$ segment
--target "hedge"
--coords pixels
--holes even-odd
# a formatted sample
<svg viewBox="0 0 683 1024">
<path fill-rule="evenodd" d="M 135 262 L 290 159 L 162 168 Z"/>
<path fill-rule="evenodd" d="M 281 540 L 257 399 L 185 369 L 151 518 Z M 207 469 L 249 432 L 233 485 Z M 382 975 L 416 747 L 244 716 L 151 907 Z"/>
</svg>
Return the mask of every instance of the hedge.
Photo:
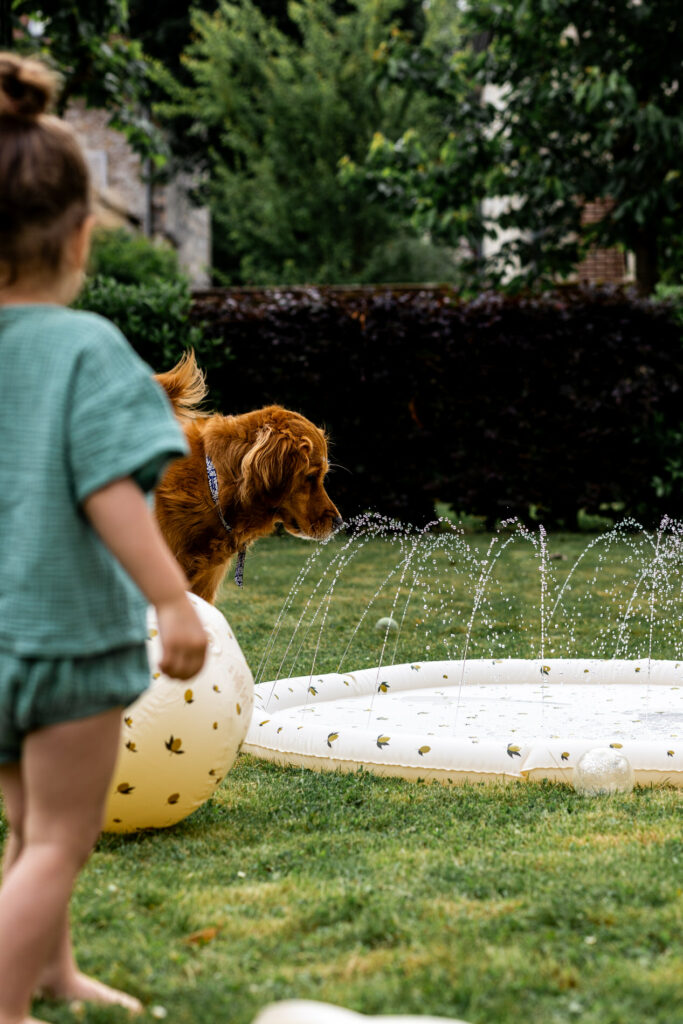
<svg viewBox="0 0 683 1024">
<path fill-rule="evenodd" d="M 664 514 L 683 518 L 683 417 L 680 392 L 683 379 L 683 296 L 679 288 L 665 302 L 643 301 L 613 290 L 564 290 L 538 297 L 487 295 L 463 304 L 449 288 L 214 290 L 195 294 L 193 302 L 184 281 L 159 281 L 137 286 L 99 278 L 90 281 L 78 304 L 112 318 L 155 371 L 169 368 L 189 346 L 207 373 L 212 407 L 226 413 L 239 413 L 274 401 L 295 408 L 329 430 L 334 467 L 329 490 L 347 518 L 367 508 L 419 524 L 433 517 L 435 500 L 449 503 L 456 511 L 483 516 L 489 524 L 512 515 L 528 518 L 531 509 L 547 524 L 574 526 L 577 510 L 631 514 L 652 525 Z"/>
<path fill-rule="evenodd" d="M 191 320 L 217 341 L 207 379 L 214 405 L 225 413 L 237 413 L 275 401 L 300 411 L 329 430 L 335 467 L 328 489 L 346 517 L 368 508 L 420 524 L 432 516 L 436 499 L 451 504 L 455 510 L 484 516 L 489 524 L 514 514 L 526 518 L 532 508 L 548 524 L 574 525 L 578 509 L 593 513 L 612 508 L 653 523 L 663 514 L 683 514 L 682 410 L 683 353 L 680 325 L 670 304 L 641 300 L 614 290 L 564 290 L 537 297 L 484 296 L 463 304 L 449 288 L 214 290 L 195 294 Z M 235 361 L 221 363 L 221 346 Z"/>
<path fill-rule="evenodd" d="M 192 299 L 187 282 L 184 278 L 150 280 L 143 284 L 124 283 L 109 277 L 97 276 L 87 281 L 74 306 L 96 312 L 114 322 L 146 362 L 157 372 L 172 367 L 180 358 L 186 349 L 193 348 L 201 365 L 209 371 L 215 371 L 218 377 L 224 375 L 231 356 L 222 339 L 214 337 L 195 317 L 191 323 Z"/>
</svg>

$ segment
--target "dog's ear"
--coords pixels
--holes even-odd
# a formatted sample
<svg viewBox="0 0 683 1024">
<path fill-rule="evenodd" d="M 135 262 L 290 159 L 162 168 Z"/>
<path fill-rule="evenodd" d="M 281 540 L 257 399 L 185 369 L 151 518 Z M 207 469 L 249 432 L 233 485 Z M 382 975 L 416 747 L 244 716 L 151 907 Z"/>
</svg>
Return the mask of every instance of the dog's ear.
<svg viewBox="0 0 683 1024">
<path fill-rule="evenodd" d="M 306 436 L 295 436 L 286 429 L 277 429 L 270 426 L 263 426 L 258 432 L 255 440 L 240 462 L 241 478 L 239 488 L 239 496 L 244 501 L 258 495 L 273 500 L 280 500 L 288 491 L 295 476 L 299 473 L 305 473 L 310 464 L 310 456 L 314 447 L 312 439 Z"/>
</svg>

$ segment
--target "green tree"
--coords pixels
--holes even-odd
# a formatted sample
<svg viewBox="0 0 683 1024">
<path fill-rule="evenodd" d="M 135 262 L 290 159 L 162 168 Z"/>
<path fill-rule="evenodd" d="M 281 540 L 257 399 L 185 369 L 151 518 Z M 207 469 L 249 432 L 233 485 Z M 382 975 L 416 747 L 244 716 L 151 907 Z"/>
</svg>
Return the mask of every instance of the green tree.
<svg viewBox="0 0 683 1024">
<path fill-rule="evenodd" d="M 360 160 L 376 131 L 397 132 L 407 116 L 428 120 L 432 102 L 405 85 L 389 82 L 380 74 L 389 40 L 402 32 L 395 20 L 404 4 L 397 0 L 354 0 L 341 15 L 332 0 L 312 0 L 288 5 L 292 30 L 285 32 L 251 0 L 232 3 L 222 0 L 216 13 L 193 12 L 194 39 L 183 60 L 193 80 L 190 86 L 162 71 L 158 76 L 170 93 L 170 101 L 155 108 L 164 117 L 181 117 L 189 126 L 197 149 L 211 151 L 211 195 L 216 241 L 214 261 L 226 281 L 257 284 L 359 280 L 377 248 L 397 234 L 397 219 L 361 187 L 347 190 L 338 177 L 338 162 L 345 154 Z"/>
<path fill-rule="evenodd" d="M 142 48 L 140 41 L 130 37 L 128 0 L 1 0 L 2 35 L 17 51 L 41 56 L 60 72 L 63 82 L 58 111 L 63 113 L 72 97 L 82 97 L 91 106 L 100 107 L 109 111 L 112 126 L 124 132 L 134 149 L 158 168 L 162 168 L 168 157 L 168 146 L 158 126 L 149 116 L 150 90 L 150 63 Z"/>
<path fill-rule="evenodd" d="M 662 264 L 680 244 L 680 211 L 683 198 L 683 114 L 680 91 L 683 86 L 682 27 L 680 0 L 627 0 L 613 5 L 597 0 L 480 0 L 462 5 L 462 44 L 454 52 L 438 51 L 430 41 L 412 50 L 400 39 L 387 74 L 391 81 L 401 80 L 406 68 L 420 69 L 423 89 L 433 86 L 440 98 L 445 130 L 436 151 L 417 125 L 400 136 L 376 140 L 362 165 L 342 168 L 346 180 L 372 181 L 377 189 L 435 234 L 476 244 L 477 238 L 511 228 L 517 233 L 501 249 L 506 271 L 519 280 L 555 279 L 569 273 L 588 245 L 620 246 L 635 253 L 639 291 L 649 294 L 662 274 Z M 612 209 L 599 223 L 581 228 L 581 205 L 598 197 L 612 201 Z M 515 197 L 498 216 L 481 203 L 487 197 Z"/>
</svg>

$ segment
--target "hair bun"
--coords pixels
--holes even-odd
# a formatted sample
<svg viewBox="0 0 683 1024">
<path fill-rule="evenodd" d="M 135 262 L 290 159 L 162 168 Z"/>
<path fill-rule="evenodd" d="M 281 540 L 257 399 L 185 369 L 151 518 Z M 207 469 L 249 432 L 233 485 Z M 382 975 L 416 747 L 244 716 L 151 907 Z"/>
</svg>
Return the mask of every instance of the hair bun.
<svg viewBox="0 0 683 1024">
<path fill-rule="evenodd" d="M 34 118 L 41 114 L 52 104 L 57 92 L 58 78 L 43 62 L 32 58 L 25 58 L 9 53 L 0 53 L 0 113 L 22 118 Z"/>
</svg>

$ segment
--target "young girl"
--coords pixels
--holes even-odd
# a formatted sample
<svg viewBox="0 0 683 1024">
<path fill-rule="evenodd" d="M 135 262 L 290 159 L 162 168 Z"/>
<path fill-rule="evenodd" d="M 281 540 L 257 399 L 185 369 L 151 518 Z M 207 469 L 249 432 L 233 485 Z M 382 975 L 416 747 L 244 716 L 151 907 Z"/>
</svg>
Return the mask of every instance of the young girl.
<svg viewBox="0 0 683 1024">
<path fill-rule="evenodd" d="M 69 937 L 68 905 L 74 882 L 98 835 L 118 747 L 121 710 L 147 687 L 149 675 L 144 643 L 146 603 L 155 605 L 163 651 L 161 670 L 184 680 L 202 668 L 206 644 L 205 633 L 186 595 L 187 582 L 159 534 L 144 498 L 169 460 L 186 453 L 185 442 L 163 392 L 114 326 L 97 316 L 64 308 L 77 295 L 87 257 L 91 225 L 88 174 L 82 153 L 65 123 L 44 113 L 55 92 L 55 79 L 42 63 L 0 53 L 0 787 L 9 828 L 0 898 L 0 1024 L 27 1022 L 32 996 L 38 991 L 55 998 L 120 1004 L 135 1012 L 141 1009 L 139 1001 L 78 972 Z"/>
</svg>

